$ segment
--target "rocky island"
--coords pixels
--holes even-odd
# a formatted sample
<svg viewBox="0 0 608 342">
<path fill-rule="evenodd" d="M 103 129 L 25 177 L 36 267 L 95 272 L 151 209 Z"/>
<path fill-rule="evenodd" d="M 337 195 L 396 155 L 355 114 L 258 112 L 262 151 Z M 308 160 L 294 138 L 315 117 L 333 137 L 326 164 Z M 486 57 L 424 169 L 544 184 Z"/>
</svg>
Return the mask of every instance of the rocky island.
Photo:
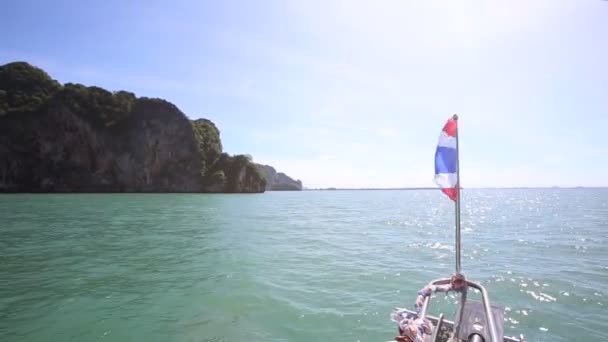
<svg viewBox="0 0 608 342">
<path fill-rule="evenodd" d="M 266 191 L 301 191 L 303 188 L 301 180 L 295 180 L 285 174 L 281 172 L 277 172 L 272 166 L 259 164 L 255 164 L 258 169 L 260 170 L 267 181 L 266 184 Z"/>
<path fill-rule="evenodd" d="M 62 85 L 42 70 L 24 62 L 15 62 L 0 66 L 0 192 L 204 192 L 257 193 L 273 189 L 274 185 L 289 179 L 274 174 L 268 178 L 267 167 L 255 165 L 247 155 L 231 155 L 223 152 L 219 129 L 210 120 L 200 119 L 192 121 L 173 104 L 161 99 L 138 97 L 127 91 L 110 92 L 99 87 L 70 83 Z"/>
</svg>

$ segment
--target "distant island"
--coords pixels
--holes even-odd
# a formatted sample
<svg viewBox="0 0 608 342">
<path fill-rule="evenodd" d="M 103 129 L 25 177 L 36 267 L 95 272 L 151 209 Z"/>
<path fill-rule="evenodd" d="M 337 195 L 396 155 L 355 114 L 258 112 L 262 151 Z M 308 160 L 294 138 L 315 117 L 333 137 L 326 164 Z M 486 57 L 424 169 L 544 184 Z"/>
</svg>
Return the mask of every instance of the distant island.
<svg viewBox="0 0 608 342">
<path fill-rule="evenodd" d="M 99 87 L 70 83 L 62 85 L 44 71 L 25 62 L 15 62 L 0 66 L 0 192 L 201 192 L 224 193 L 259 193 L 269 190 L 302 190 L 302 184 L 266 165 L 255 164 L 249 155 L 231 155 L 223 152 L 219 129 L 208 119 L 189 120 L 175 105 L 162 99 L 139 97 L 128 91 L 111 92 Z"/>
</svg>

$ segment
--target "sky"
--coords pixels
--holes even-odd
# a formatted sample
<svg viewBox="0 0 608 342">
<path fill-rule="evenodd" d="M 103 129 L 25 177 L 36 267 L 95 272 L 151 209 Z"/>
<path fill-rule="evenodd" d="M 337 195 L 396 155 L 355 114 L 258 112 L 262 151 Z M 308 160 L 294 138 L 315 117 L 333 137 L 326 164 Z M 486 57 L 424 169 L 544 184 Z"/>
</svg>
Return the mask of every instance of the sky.
<svg viewBox="0 0 608 342">
<path fill-rule="evenodd" d="M 252 155 L 255 162 L 269 164 L 294 178 L 301 179 L 306 187 L 433 187 L 435 147 L 443 124 L 454 112 L 459 115 L 461 186 L 468 187 L 557 186 L 608 186 L 608 145 L 603 135 L 608 124 L 608 1 L 596 0 L 421 1 L 395 0 L 361 1 L 357 0 L 157 1 L 4 0 L 0 14 L 0 64 L 23 60 L 42 68 L 58 81 L 100 86 L 112 91 L 129 90 L 140 96 L 165 98 L 178 106 L 190 119 L 209 118 L 219 127 L 225 152 Z"/>
</svg>

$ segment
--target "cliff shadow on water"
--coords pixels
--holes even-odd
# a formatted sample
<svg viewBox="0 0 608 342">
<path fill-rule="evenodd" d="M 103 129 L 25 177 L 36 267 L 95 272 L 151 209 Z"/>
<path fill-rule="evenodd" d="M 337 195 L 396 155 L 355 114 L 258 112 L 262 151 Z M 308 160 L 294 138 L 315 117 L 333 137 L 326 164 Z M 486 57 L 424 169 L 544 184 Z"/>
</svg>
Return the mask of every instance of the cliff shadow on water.
<svg viewBox="0 0 608 342">
<path fill-rule="evenodd" d="M 199 119 L 192 121 L 173 104 L 161 99 L 138 97 L 127 91 L 110 92 L 99 87 L 70 83 L 62 85 L 42 70 L 24 62 L 15 62 L 0 66 L 0 192 L 233 192 L 256 193 L 274 189 L 275 184 L 292 184 L 284 177 L 266 172 L 267 166 L 255 165 L 249 156 L 241 155 L 232 156 L 223 152 L 219 129 L 208 119 Z M 299 188 L 295 185 L 292 190 L 302 190 L 301 182 L 297 181 Z"/>
</svg>

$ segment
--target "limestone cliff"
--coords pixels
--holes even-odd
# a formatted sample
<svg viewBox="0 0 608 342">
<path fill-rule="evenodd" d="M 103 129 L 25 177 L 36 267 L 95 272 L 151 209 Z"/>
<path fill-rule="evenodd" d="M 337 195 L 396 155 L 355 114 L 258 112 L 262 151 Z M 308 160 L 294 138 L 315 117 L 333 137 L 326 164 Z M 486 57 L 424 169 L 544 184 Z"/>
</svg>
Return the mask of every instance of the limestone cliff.
<svg viewBox="0 0 608 342">
<path fill-rule="evenodd" d="M 222 146 L 220 137 L 220 133 L 214 123 L 206 119 L 199 119 L 192 122 L 192 124 L 201 158 L 200 172 L 203 182 L 203 189 L 207 192 L 264 192 L 266 182 L 261 173 L 256 169 L 247 156 L 239 155 L 232 157 L 227 154 L 222 152 Z"/>
<path fill-rule="evenodd" d="M 0 192 L 264 192 L 266 181 L 249 160 L 240 156 L 232 157 L 222 152 L 219 130 L 208 120 L 191 121 L 174 105 L 162 99 L 138 98 L 128 91 L 110 92 L 98 87 L 88 87 L 77 84 L 60 84 L 40 69 L 23 62 L 17 62 L 0 66 Z"/>
<path fill-rule="evenodd" d="M 298 191 L 302 190 L 302 182 L 299 180 L 295 180 L 291 178 L 285 174 L 281 172 L 277 172 L 272 166 L 259 164 L 254 164 L 263 175 L 266 180 L 266 191 Z"/>
</svg>

